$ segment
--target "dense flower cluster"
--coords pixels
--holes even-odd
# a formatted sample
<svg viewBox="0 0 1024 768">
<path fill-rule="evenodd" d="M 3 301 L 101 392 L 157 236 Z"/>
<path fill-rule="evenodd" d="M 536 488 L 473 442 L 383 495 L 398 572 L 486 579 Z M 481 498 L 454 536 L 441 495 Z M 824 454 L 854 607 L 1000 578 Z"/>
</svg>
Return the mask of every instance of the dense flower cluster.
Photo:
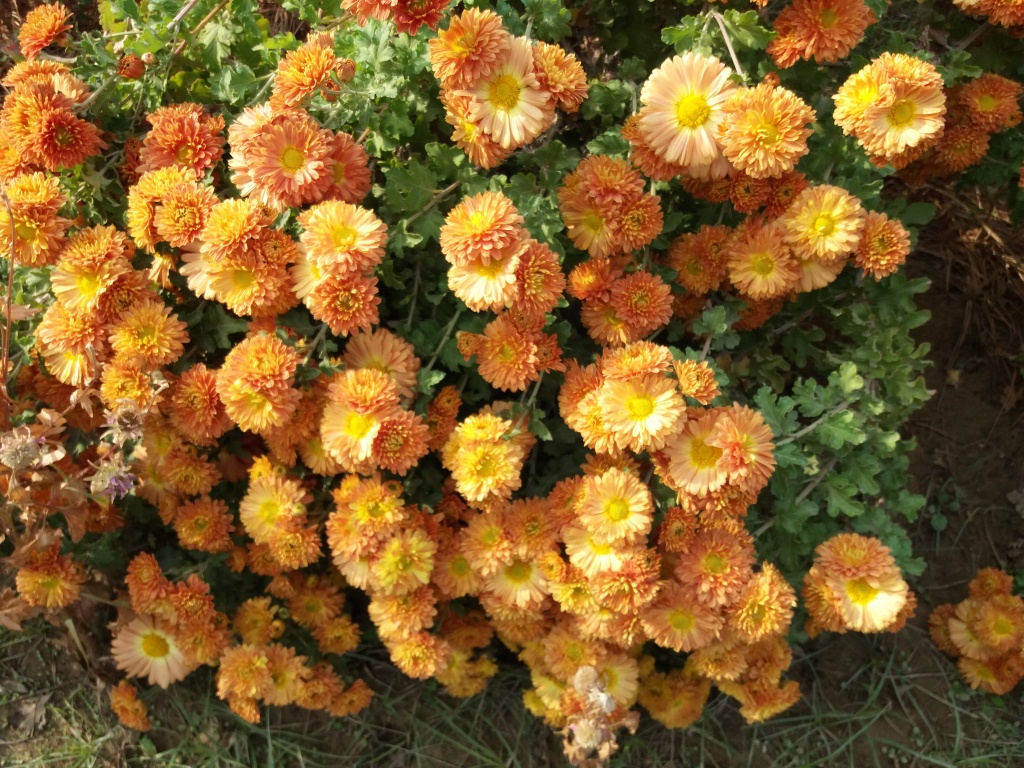
<svg viewBox="0 0 1024 768">
<path fill-rule="evenodd" d="M 929 619 L 931 637 L 941 651 L 957 659 L 957 665 L 969 685 L 997 695 L 1006 694 L 1016 686 L 1024 676 L 1024 600 L 1011 593 L 1013 578 L 1006 573 L 994 568 L 984 568 L 979 571 L 969 585 L 969 597 L 958 604 L 943 604 L 935 608 Z"/>
<path fill-rule="evenodd" d="M 18 38 L 25 59 L 6 72 L 0 132 L 0 252 L 21 267 L 45 267 L 52 300 L 39 317 L 30 350 L 11 369 L 12 413 L 35 419 L 0 435 L 0 504 L 19 505 L 11 565 L 17 592 L 0 590 L 0 623 L 62 610 L 80 599 L 92 573 L 65 548 L 86 535 L 152 524 L 156 555 L 132 549 L 124 584 L 104 580 L 118 608 L 110 654 L 124 675 L 164 689 L 202 666 L 216 667 L 217 694 L 243 719 L 258 722 L 262 705 L 292 705 L 344 717 L 367 706 L 372 694 L 363 680 L 345 681 L 333 662 L 361 644 L 363 622 L 406 676 L 435 680 L 453 697 L 475 696 L 498 671 L 489 649 L 497 638 L 530 669 L 525 706 L 563 733 L 569 758 L 583 766 L 615 751 L 615 729 L 637 727 L 636 703 L 668 728 L 683 728 L 699 718 L 713 686 L 736 701 L 748 723 L 771 718 L 800 700 L 798 683 L 786 680 L 797 592 L 776 565 L 760 558 L 744 520 L 776 470 L 776 434 L 739 391 L 722 392 L 708 354 L 668 346 L 719 291 L 747 302 L 737 330 L 754 329 L 800 294 L 829 285 L 850 262 L 878 281 L 896 271 L 911 250 L 908 230 L 838 184 L 813 184 L 798 170 L 818 115 L 774 74 L 747 88 L 720 59 L 694 51 L 667 59 L 645 81 L 618 138 L 612 131 L 560 181 L 556 199 L 571 250 L 567 256 L 521 198 L 456 160 L 450 173 L 475 190 L 444 212 L 442 189 L 404 224 L 427 213 L 443 223 L 418 244 L 415 288 L 440 308 L 447 290 L 476 316 L 454 311 L 441 340 L 418 331 L 415 296 L 404 326 L 383 303 L 403 266 L 388 178 L 381 193 L 366 149 L 323 104 L 359 99 L 354 61 L 337 56 L 335 33 L 316 31 L 263 73 L 255 104 L 235 100 L 236 113 L 176 102 L 138 113 L 122 138 L 86 118 L 97 93 L 42 51 L 71 29 L 64 6 L 47 4 L 29 12 Z M 588 94 L 587 76 L 576 56 L 553 44 L 512 35 L 496 12 L 467 7 L 441 28 L 450 0 L 343 0 L 344 24 L 388 21 L 402 34 L 435 29 L 426 50 L 453 140 L 478 168 L 493 168 L 556 127 L 557 111 L 577 113 Z M 887 52 L 853 75 L 835 95 L 834 122 L 880 165 L 893 165 L 910 178 L 959 172 L 984 156 L 989 136 L 1020 124 L 1019 83 L 991 74 L 946 89 L 935 65 Z M 888 548 L 872 537 L 842 533 L 821 544 L 803 586 L 807 633 L 897 631 L 916 604 Z M 975 686 L 1005 692 L 1020 679 L 1024 606 L 1001 576 L 986 572 L 971 584 L 972 599 L 933 615 L 933 633 Z M 861 0 L 795 0 L 778 16 L 769 53 L 781 69 L 805 59 L 828 64 L 848 55 L 876 17 Z M 590 452 L 538 489 L 530 476 L 554 415 L 555 378 L 558 416 Z M 117 172 L 125 191 L 123 222 L 92 224 L 78 186 Z M 257 592 L 217 596 L 209 569 L 177 571 L 162 546 L 175 543 L 202 564 L 212 555 Z M 143 694 L 127 679 L 110 690 L 111 705 L 126 726 L 151 728 Z M 143 88 L 153 62 L 127 53 L 112 70 L 124 88 Z M 671 207 L 675 188 L 722 206 L 712 217 Z M 477 365 L 435 392 L 453 349 Z M 1013 15 L 981 0 L 968 8 L 1009 26 Z M 544 383 L 552 394 L 547 414 L 536 398 Z M 517 402 L 494 399 L 494 391 L 523 393 Z M 210 316 L 231 318 L 230 329 L 211 327 Z"/>
<path fill-rule="evenodd" d="M 510 35 L 498 14 L 491 11 L 471 8 L 451 18 L 450 25 L 430 41 L 430 62 L 441 85 L 441 99 L 446 111 L 446 120 L 455 129 L 452 138 L 480 168 L 493 168 L 513 151 L 530 143 L 554 124 L 557 108 L 570 112 L 576 112 L 588 93 L 586 77 L 576 57 L 551 44 Z"/>
<path fill-rule="evenodd" d="M 861 632 L 899 631 L 913 612 L 916 602 L 893 559 L 891 551 L 876 539 L 856 534 L 839 534 L 816 548 L 816 560 L 804 580 L 803 597 L 810 616 L 805 630 L 813 637 L 823 631 L 842 632 L 849 630 Z"/>
<path fill-rule="evenodd" d="M 1024 3 L 1017 2 L 1017 0 L 954 0 L 954 5 L 964 12 L 973 16 L 979 16 L 984 18 L 990 23 L 1013 29 L 1024 25 Z"/>
</svg>

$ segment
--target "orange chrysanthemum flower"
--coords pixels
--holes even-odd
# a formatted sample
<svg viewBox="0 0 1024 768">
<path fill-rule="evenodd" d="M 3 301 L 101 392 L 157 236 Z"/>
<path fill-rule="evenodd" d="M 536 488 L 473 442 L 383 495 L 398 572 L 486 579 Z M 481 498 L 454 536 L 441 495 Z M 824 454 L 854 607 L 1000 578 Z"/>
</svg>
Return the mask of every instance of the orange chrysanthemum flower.
<svg viewBox="0 0 1024 768">
<path fill-rule="evenodd" d="M 502 147 L 508 149 L 527 144 L 548 128 L 554 118 L 554 100 L 551 94 L 540 86 L 535 73 L 531 42 L 524 38 L 514 37 L 510 39 L 508 53 L 487 77 L 479 79 L 464 91 L 472 97 L 470 117 Z"/>
<path fill-rule="evenodd" d="M 796 596 L 792 587 L 772 564 L 764 562 L 759 573 L 755 574 L 747 583 L 728 617 L 728 628 L 746 643 L 755 643 L 765 638 L 784 634 L 788 630 L 796 603 Z"/>
<path fill-rule="evenodd" d="M 511 306 L 518 295 L 517 272 L 520 262 L 520 253 L 525 251 L 525 247 L 512 247 L 487 261 L 482 260 L 452 265 L 448 271 L 448 285 L 455 296 L 464 302 L 469 309 L 479 312 L 488 310 L 499 311 Z"/>
<path fill-rule="evenodd" d="M 785 296 L 796 283 L 798 275 L 793 258 L 785 241 L 782 227 L 772 223 L 764 226 L 754 226 L 734 237 L 726 246 L 730 281 L 742 295 L 758 300 Z"/>
<path fill-rule="evenodd" d="M 478 356 L 479 372 L 482 378 L 496 388 L 508 391 L 524 391 L 530 382 L 538 378 L 539 370 L 538 347 L 535 334 L 520 326 L 510 314 L 504 312 L 488 324 L 479 338 L 474 353 Z"/>
<path fill-rule="evenodd" d="M 658 275 L 639 269 L 614 282 L 610 291 L 609 302 L 617 317 L 626 327 L 626 332 L 630 340 L 643 337 L 667 325 L 672 316 L 672 299 L 671 288 Z"/>
<path fill-rule="evenodd" d="M 862 0 L 795 0 L 792 4 L 786 7 L 776 20 L 774 26 L 777 36 L 769 45 L 767 51 L 781 68 L 791 67 L 798 59 L 813 59 L 820 63 L 832 63 L 847 56 L 863 37 L 866 28 L 877 21 L 875 15 Z"/>
<path fill-rule="evenodd" d="M 413 396 L 421 361 L 416 357 L 413 346 L 400 337 L 388 330 L 381 328 L 368 333 L 353 335 L 344 349 L 344 362 L 352 369 L 368 368 L 377 370 L 391 377 L 395 382 L 399 396 L 409 398 Z"/>
<path fill-rule="evenodd" d="M 628 448 L 636 452 L 648 450 L 659 450 L 681 430 L 685 421 L 685 404 L 673 381 L 663 375 L 649 374 L 634 379 L 605 381 L 598 393 L 603 423 L 621 449 Z"/>
<path fill-rule="evenodd" d="M 398 404 L 398 396 L 395 382 L 379 370 L 367 369 L 347 370 L 331 383 L 328 393 L 328 401 L 324 409 L 320 432 L 324 450 L 350 471 L 363 468 L 368 459 L 372 458 L 374 441 L 380 431 L 383 421 L 395 414 Z"/>
<path fill-rule="evenodd" d="M 60 2 L 37 6 L 27 13 L 18 32 L 18 40 L 20 49 L 23 56 L 28 59 L 33 59 L 45 48 L 71 29 L 72 25 L 68 23 L 71 18 L 71 13 Z"/>
<path fill-rule="evenodd" d="M 229 512 L 225 502 L 204 497 L 180 505 L 174 520 L 174 527 L 183 548 L 214 553 L 220 553 L 232 551 L 233 543 L 230 536 L 233 530 L 233 517 Z"/>
<path fill-rule="evenodd" d="M 511 39 L 502 22 L 502 18 L 492 11 L 469 8 L 459 15 L 453 16 L 447 29 L 439 31 L 437 37 L 429 41 L 430 59 L 434 73 L 444 89 L 455 90 L 473 87 L 492 75 L 509 53 Z"/>
<path fill-rule="evenodd" d="M 369 332 L 379 319 L 379 310 L 380 298 L 377 291 L 378 281 L 377 277 L 367 278 L 357 274 L 353 275 L 329 276 L 319 282 L 315 286 L 303 300 L 314 318 L 328 324 L 335 335 L 346 335 L 359 331 Z"/>
<path fill-rule="evenodd" d="M 210 188 L 193 182 L 173 186 L 161 198 L 154 211 L 153 226 L 159 238 L 175 248 L 188 246 L 199 238 L 203 231 L 213 208 L 219 201 L 215 194 Z"/>
<path fill-rule="evenodd" d="M 217 392 L 228 416 L 243 430 L 259 432 L 282 424 L 291 417 L 301 397 L 300 393 L 291 386 L 299 360 L 298 354 L 274 336 L 259 335 L 243 340 L 229 352 L 217 377 Z"/>
<path fill-rule="evenodd" d="M 483 169 L 492 169 L 507 158 L 512 150 L 504 148 L 488 134 L 480 129 L 479 123 L 471 115 L 473 101 L 471 96 L 465 95 L 462 91 L 455 93 L 442 90 L 441 101 L 445 108 L 445 121 L 453 127 L 452 141 L 465 152 L 472 162 Z"/>
<path fill-rule="evenodd" d="M 341 61 L 335 56 L 333 48 L 334 42 L 333 35 L 327 32 L 310 34 L 306 42 L 297 49 L 289 52 L 279 61 L 275 75 L 271 103 L 278 110 L 296 107 L 330 81 L 331 74 L 340 67 Z M 330 91 L 336 90 L 331 86 Z"/>
<path fill-rule="evenodd" d="M 575 114 L 587 96 L 588 88 L 586 75 L 575 55 L 564 51 L 561 47 L 540 41 L 534 43 L 533 52 L 534 68 L 538 82 L 543 89 L 547 90 L 558 103 L 559 107 L 566 112 Z"/>
<path fill-rule="evenodd" d="M 377 266 L 384 254 L 384 247 L 387 241 L 387 231 L 383 222 L 371 211 L 348 203 L 333 200 L 320 203 L 303 212 L 297 219 L 304 230 L 299 239 L 306 248 L 307 258 L 327 273 L 340 277 L 367 273 Z"/>
<path fill-rule="evenodd" d="M 698 168 L 709 168 L 720 155 L 716 135 L 723 116 L 723 105 L 736 87 L 728 80 L 733 71 L 716 59 L 692 52 L 668 60 L 653 72 L 643 86 L 640 99 L 642 104 L 639 126 L 647 143 L 663 161 Z"/>
<path fill-rule="evenodd" d="M 1021 122 L 1022 114 L 1018 103 L 1022 92 L 1022 87 L 1020 83 L 992 73 L 987 73 L 956 88 L 950 94 L 950 103 L 966 110 L 968 123 L 987 132 L 1000 132 L 1016 126 Z"/>
<path fill-rule="evenodd" d="M 736 603 L 752 575 L 751 570 L 754 560 L 752 543 L 721 529 L 707 529 L 696 532 L 692 545 L 680 556 L 674 572 L 681 584 L 690 589 L 700 603 L 713 608 L 729 607 Z"/>
<path fill-rule="evenodd" d="M 127 727 L 144 732 L 149 731 L 151 726 L 147 708 L 144 702 L 140 701 L 137 697 L 138 692 L 137 688 L 126 681 L 122 681 L 111 689 L 109 694 L 111 706 L 121 723 Z"/>
<path fill-rule="evenodd" d="M 109 342 L 115 353 L 115 359 L 124 362 L 134 362 L 144 367 L 154 369 L 169 365 L 180 357 L 189 338 L 185 323 L 177 319 L 176 315 L 160 301 L 146 300 L 132 306 L 110 329 Z"/>
<path fill-rule="evenodd" d="M 785 240 L 798 258 L 825 262 L 844 257 L 856 250 L 860 242 L 865 219 L 865 212 L 859 200 L 840 187 L 828 185 L 822 185 L 809 188 L 799 195 L 781 219 Z"/>
<path fill-rule="evenodd" d="M 144 139 L 137 171 L 141 173 L 174 166 L 191 171 L 195 178 L 200 178 L 207 169 L 213 167 L 223 154 L 224 138 L 222 134 L 225 126 L 224 119 L 218 115 L 207 115 L 199 103 L 183 103 L 161 107 L 146 117 L 152 127 Z"/>
<path fill-rule="evenodd" d="M 652 524 L 653 502 L 648 488 L 631 474 L 618 469 L 613 468 L 599 476 L 590 476 L 584 479 L 577 509 L 578 521 L 588 531 L 595 542 L 623 547 L 646 539 Z"/>
<path fill-rule="evenodd" d="M 334 141 L 330 156 L 333 161 L 333 184 L 324 195 L 325 199 L 336 199 L 348 204 L 358 204 L 364 199 L 371 186 L 371 177 L 369 167 L 369 158 L 364 148 L 355 142 L 351 134 L 339 132 L 334 135 Z"/>
<path fill-rule="evenodd" d="M 714 372 L 706 362 L 691 360 L 674 361 L 672 365 L 677 379 L 680 391 L 685 397 L 693 398 L 703 405 L 709 405 L 713 399 L 720 394 Z"/>
<path fill-rule="evenodd" d="M 692 294 L 702 296 L 718 287 L 727 274 L 725 245 L 732 231 L 729 227 L 721 225 L 704 225 L 695 233 L 687 233 L 675 239 L 669 249 L 666 262 L 668 266 L 677 271 L 676 281 Z"/>
<path fill-rule="evenodd" d="M 676 582 L 668 582 L 660 591 L 655 600 L 643 609 L 640 615 L 646 634 L 658 645 L 679 652 L 689 652 L 705 647 L 717 639 L 724 624 L 722 617 L 713 609 L 701 604 L 694 596 L 692 590 Z"/>
<path fill-rule="evenodd" d="M 61 192 L 57 178 L 38 172 L 17 176 L 4 190 L 10 203 L 11 215 L 8 215 L 7 205 L 0 206 L 0 228 L 5 234 L 0 240 L 0 252 L 6 259 L 11 257 L 10 231 L 12 227 L 11 216 L 15 233 L 14 257 L 17 262 L 26 266 L 42 266 L 56 262 L 65 239 L 64 234 L 70 222 L 56 214 L 67 198 Z"/>
<path fill-rule="evenodd" d="M 687 166 L 667 162 L 659 156 L 649 144 L 640 125 L 640 114 L 633 114 L 627 118 L 621 130 L 621 136 L 630 143 L 629 161 L 650 179 L 656 181 L 669 181 L 674 178 L 687 173 Z"/>
<path fill-rule="evenodd" d="M 755 178 L 778 177 L 792 169 L 799 158 L 808 153 L 806 139 L 813 132 L 804 126 L 815 119 L 815 112 L 797 96 L 787 89 L 763 83 L 753 88 L 741 88 L 723 104 L 723 119 L 719 126 L 718 137 L 725 157 L 738 169 Z"/>
<path fill-rule="evenodd" d="M 717 490 L 726 482 L 728 475 L 723 459 L 723 450 L 709 443 L 716 431 L 716 426 L 719 416 L 718 412 L 710 412 L 697 419 L 692 419 L 685 424 L 681 433 L 666 445 L 665 452 L 668 459 L 668 468 L 669 478 L 674 485 L 692 494 L 704 494 Z"/>
<path fill-rule="evenodd" d="M 113 638 L 111 652 L 118 669 L 124 670 L 132 677 L 146 677 L 148 682 L 166 689 L 169 685 L 182 679 L 191 671 L 191 665 L 187 662 L 179 644 L 167 623 L 141 615 L 121 628 Z"/>
<path fill-rule="evenodd" d="M 464 199 L 449 212 L 440 231 L 440 245 L 446 259 L 453 265 L 468 265 L 475 262 L 485 264 L 507 257 L 524 239 L 523 219 L 511 201 L 501 193 L 486 192 Z"/>
<path fill-rule="evenodd" d="M 15 582 L 19 595 L 28 605 L 53 610 L 64 608 L 77 601 L 87 577 L 83 569 L 68 555 L 61 555 L 59 541 L 47 547 L 35 550 L 29 557 L 27 562 L 17 570 Z"/>
<path fill-rule="evenodd" d="M 244 153 L 245 169 L 249 179 L 237 174 L 232 179 L 243 195 L 250 196 L 275 210 L 302 205 L 321 200 L 333 184 L 333 134 L 321 128 L 305 113 L 299 112 L 283 122 L 268 125 L 257 134 Z"/>
<path fill-rule="evenodd" d="M 868 212 L 866 216 L 860 244 L 855 253 L 855 264 L 877 280 L 894 273 L 905 260 L 910 251 L 909 234 L 899 221 L 889 219 L 884 213 Z"/>
</svg>

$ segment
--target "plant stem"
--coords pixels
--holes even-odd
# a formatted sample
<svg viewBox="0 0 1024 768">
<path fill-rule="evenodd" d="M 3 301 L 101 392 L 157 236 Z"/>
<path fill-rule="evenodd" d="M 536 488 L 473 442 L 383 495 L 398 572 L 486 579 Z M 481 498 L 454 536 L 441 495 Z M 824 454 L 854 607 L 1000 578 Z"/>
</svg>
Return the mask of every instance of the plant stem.
<svg viewBox="0 0 1024 768">
<path fill-rule="evenodd" d="M 828 417 L 844 410 L 851 404 L 850 401 L 844 401 L 837 406 L 829 411 L 807 426 L 783 439 L 776 443 L 776 448 L 793 442 L 797 439 L 813 431 L 825 421 Z"/>
<path fill-rule="evenodd" d="M 460 307 L 455 313 L 445 330 L 442 338 L 426 367 L 423 373 L 429 373 L 432 369 L 443 347 L 450 337 L 458 320 L 464 310 Z"/>
<path fill-rule="evenodd" d="M 306 355 L 303 361 L 303 365 L 306 365 L 325 338 L 328 328 L 328 323 L 323 323 L 317 333 L 310 345 Z"/>
<path fill-rule="evenodd" d="M 421 262 L 419 258 L 416 258 L 415 267 L 414 283 L 410 308 L 405 326 L 407 332 L 411 329 L 416 308 L 421 278 Z"/>
<path fill-rule="evenodd" d="M 12 304 L 14 265 L 16 242 L 16 229 L 9 198 L 4 191 L 0 189 L 0 196 L 6 209 L 10 225 L 10 251 L 8 257 L 8 275 L 6 291 L 4 316 L 5 324 L 5 331 L 3 339 L 3 348 L 0 354 L 0 382 L 3 386 L 0 390 L 0 397 L 2 397 L 3 427 L 6 432 L 10 425 L 10 399 L 8 391 L 8 369 L 12 332 Z"/>
<path fill-rule="evenodd" d="M 404 221 L 407 227 L 413 222 L 433 209 L 442 199 L 461 185 L 462 181 L 455 181 L 447 187 L 437 192 L 433 198 L 422 208 Z"/>
<path fill-rule="evenodd" d="M 218 13 L 230 3 L 230 0 L 223 0 L 219 4 L 212 9 L 190 32 L 190 37 L 194 36 L 200 32 Z M 181 42 L 171 55 L 172 59 L 178 55 L 180 55 L 187 45 L 189 41 L 186 39 Z"/>
<path fill-rule="evenodd" d="M 200 0 L 189 0 L 187 2 L 169 23 L 167 27 L 168 31 L 174 31 L 179 23 L 197 4 Z"/>
<path fill-rule="evenodd" d="M 722 15 L 714 11 L 711 15 L 718 25 L 721 31 L 727 48 L 736 71 L 745 84 L 747 81 L 747 76 L 739 62 L 735 51 L 732 44 L 731 39 L 726 29 Z"/>
</svg>

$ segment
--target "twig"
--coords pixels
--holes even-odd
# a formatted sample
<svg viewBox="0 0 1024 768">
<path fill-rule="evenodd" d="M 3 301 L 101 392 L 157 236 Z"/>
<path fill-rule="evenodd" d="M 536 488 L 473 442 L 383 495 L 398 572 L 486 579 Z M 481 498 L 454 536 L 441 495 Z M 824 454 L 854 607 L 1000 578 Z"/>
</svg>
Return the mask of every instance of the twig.
<svg viewBox="0 0 1024 768">
<path fill-rule="evenodd" d="M 442 199 L 461 185 L 462 181 L 455 181 L 447 187 L 437 192 L 433 198 L 421 209 L 405 220 L 406 228 L 413 222 L 433 209 Z"/>
<path fill-rule="evenodd" d="M 794 441 L 800 437 L 813 431 L 825 421 L 828 417 L 844 410 L 851 404 L 850 401 L 844 401 L 837 406 L 829 411 L 807 426 L 800 430 L 777 442 L 776 447 L 788 444 Z"/>
<path fill-rule="evenodd" d="M 713 336 L 709 335 L 705 342 L 701 355 L 700 360 L 701 362 L 705 361 L 709 353 L 712 342 Z"/>
<path fill-rule="evenodd" d="M 798 505 L 808 498 L 811 492 L 819 485 L 835 466 L 838 461 L 838 457 L 833 457 L 823 469 L 819 473 L 804 489 L 794 500 L 794 505 Z"/>
<path fill-rule="evenodd" d="M 167 27 L 168 31 L 173 32 L 181 21 L 197 4 L 200 0 L 189 0 L 168 24 Z"/>
<path fill-rule="evenodd" d="M 747 80 L 747 76 L 739 62 L 737 56 L 726 28 L 724 22 L 722 15 L 714 11 L 711 15 L 718 25 L 721 31 L 727 48 L 737 73 L 745 83 Z"/>
<path fill-rule="evenodd" d="M 987 23 L 981 23 L 976 29 L 953 48 L 952 50 L 956 50 L 960 51 L 964 50 L 975 41 L 983 34 L 991 28 Z"/>
<path fill-rule="evenodd" d="M 16 242 L 16 227 L 9 198 L 4 191 L 0 189 L 0 194 L 7 212 L 10 226 L 10 247 L 4 317 L 5 321 L 5 331 L 3 341 L 3 349 L 0 353 L 0 381 L 2 385 L 0 396 L 3 400 L 3 426 L 5 431 L 10 427 L 10 398 L 8 390 L 8 369 L 12 332 L 12 310 L 13 288 L 14 265 Z"/>
<path fill-rule="evenodd" d="M 443 347 L 450 337 L 455 325 L 464 310 L 460 307 L 455 313 L 445 330 L 442 338 L 431 358 L 424 370 L 424 373 L 429 373 L 432 369 Z"/>
<path fill-rule="evenodd" d="M 212 9 L 190 32 L 190 38 L 199 33 L 218 13 L 230 3 L 230 0 L 223 0 L 219 4 Z M 188 43 L 187 39 L 181 42 L 171 55 L 172 59 L 182 53 Z"/>
<path fill-rule="evenodd" d="M 310 345 L 306 355 L 303 361 L 303 365 L 307 364 L 315 352 L 326 336 L 328 325 L 327 323 L 323 323 L 317 333 Z"/>
<path fill-rule="evenodd" d="M 411 330 L 416 307 L 421 278 L 421 262 L 418 257 L 415 262 L 415 267 L 414 282 L 410 307 L 406 323 L 406 331 Z"/>
</svg>

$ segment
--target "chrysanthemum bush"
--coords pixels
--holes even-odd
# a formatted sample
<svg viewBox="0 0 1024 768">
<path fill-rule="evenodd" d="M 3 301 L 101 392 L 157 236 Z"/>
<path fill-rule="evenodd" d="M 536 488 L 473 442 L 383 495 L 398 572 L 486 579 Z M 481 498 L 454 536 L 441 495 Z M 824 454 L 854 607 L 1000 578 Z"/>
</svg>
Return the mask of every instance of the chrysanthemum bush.
<svg viewBox="0 0 1024 768">
<path fill-rule="evenodd" d="M 797 646 L 824 632 L 896 632 L 915 611 L 905 575 L 921 572 L 902 526 L 923 503 L 906 489 L 907 451 L 898 429 L 924 398 L 924 352 L 908 334 L 925 319 L 912 300 L 926 285 L 899 270 L 932 207 L 898 191 L 967 170 L 1008 183 L 1024 148 L 1006 133 L 1021 120 L 1013 71 L 981 71 L 989 49 L 1019 52 L 1007 4 L 976 2 L 964 8 L 1010 30 L 981 29 L 972 17 L 946 18 L 942 41 L 909 44 L 904 37 L 940 18 L 924 4 L 909 10 L 855 0 L 812 0 L 756 10 L 719 5 L 697 16 L 597 1 L 586 17 L 553 0 L 527 0 L 524 6 L 364 0 L 283 4 L 310 27 L 303 41 L 272 31 L 251 2 L 108 2 L 101 7 L 102 30 L 78 34 L 62 5 L 41 6 L 24 19 L 0 117 L 0 249 L 9 268 L 0 521 L 11 584 L 0 593 L 0 622 L 11 628 L 38 614 L 54 622 L 79 599 L 111 607 L 110 654 L 127 679 L 111 689 L 111 705 L 129 727 L 148 729 L 145 686 L 169 687 L 203 666 L 216 668 L 216 691 L 242 719 L 259 721 L 262 705 L 296 705 L 344 717 L 368 706 L 372 694 L 348 652 L 379 643 L 399 670 L 462 698 L 480 692 L 512 651 L 531 673 L 525 706 L 563 733 L 571 761 L 601 761 L 615 750 L 615 730 L 637 725 L 636 704 L 670 729 L 694 723 L 715 686 L 753 723 L 796 704 L 800 686 L 784 677 Z M 1020 650 L 1020 611 L 998 583 L 955 612 L 968 640 L 936 620 L 937 636 L 972 660 Z M 582 58 L 582 38 L 605 47 Z"/>
</svg>

